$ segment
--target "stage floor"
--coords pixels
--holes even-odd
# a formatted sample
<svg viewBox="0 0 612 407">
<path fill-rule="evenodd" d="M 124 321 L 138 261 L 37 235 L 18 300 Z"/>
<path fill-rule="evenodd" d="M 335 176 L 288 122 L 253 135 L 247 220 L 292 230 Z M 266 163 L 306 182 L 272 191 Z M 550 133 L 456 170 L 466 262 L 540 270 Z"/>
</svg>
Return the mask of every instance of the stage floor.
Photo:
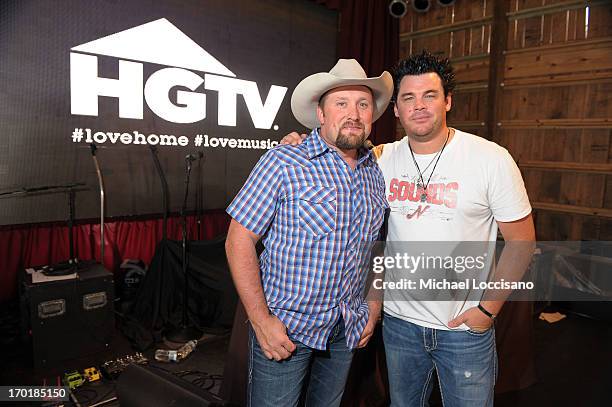
<svg viewBox="0 0 612 407">
<path fill-rule="evenodd" d="M 565 320 L 552 324 L 537 319 L 535 323 L 537 383 L 524 390 L 497 395 L 495 402 L 496 407 L 591 406 L 612 405 L 612 393 L 609 388 L 612 378 L 612 324 L 569 314 Z M 26 346 L 11 338 L 17 329 L 14 323 L 18 321 L 9 308 L 4 307 L 0 316 L 2 359 L 0 365 L 0 385 L 34 385 L 55 384 L 58 376 L 69 370 L 82 370 L 91 366 L 98 366 L 104 361 L 136 352 L 117 329 L 111 348 L 105 352 L 85 358 L 70 361 L 45 370 L 38 370 L 31 367 L 31 352 Z M 183 371 L 194 371 L 213 376 L 216 380 L 204 383 L 212 392 L 218 394 L 221 383 L 230 336 L 208 337 L 185 361 L 173 364 L 154 362 L 154 349 L 144 352 L 151 364 L 176 372 Z M 87 406 L 114 396 L 114 382 L 105 381 L 98 384 L 86 384 L 75 392 L 82 406 Z M 432 400 L 432 407 L 440 406 L 439 402 Z M 118 406 L 119 402 L 112 402 L 107 406 Z M 198 376 L 191 376 L 192 381 Z"/>
<path fill-rule="evenodd" d="M 18 320 L 10 314 L 8 309 L 4 309 L 0 321 L 8 330 L 2 329 L 0 369 L 0 385 L 56 385 L 65 372 L 76 370 L 82 372 L 86 368 L 94 366 L 99 367 L 105 361 L 132 354 L 136 352 L 119 330 L 115 329 L 113 340 L 108 350 L 89 356 L 60 363 L 55 366 L 44 369 L 36 369 L 32 367 L 32 359 L 31 350 L 24 344 L 11 338 L 18 328 Z M 206 335 L 195 350 L 190 354 L 188 358 L 178 363 L 165 363 L 154 361 L 155 348 L 143 352 L 144 356 L 149 359 L 149 365 L 156 366 L 174 372 L 192 371 L 193 375 L 186 377 L 192 381 L 199 379 L 208 378 L 200 384 L 214 394 L 218 394 L 222 380 L 225 358 L 229 342 L 229 334 L 220 336 Z M 75 391 L 78 400 L 82 407 L 88 406 L 115 396 L 115 382 L 104 379 L 99 382 L 87 383 Z M 175 344 L 162 344 L 157 347 L 169 349 Z M 115 401 L 104 406 L 119 406 L 119 402 Z M 28 404 L 20 402 L 20 407 Z M 68 402 L 67 406 L 73 405 L 72 401 Z"/>
</svg>

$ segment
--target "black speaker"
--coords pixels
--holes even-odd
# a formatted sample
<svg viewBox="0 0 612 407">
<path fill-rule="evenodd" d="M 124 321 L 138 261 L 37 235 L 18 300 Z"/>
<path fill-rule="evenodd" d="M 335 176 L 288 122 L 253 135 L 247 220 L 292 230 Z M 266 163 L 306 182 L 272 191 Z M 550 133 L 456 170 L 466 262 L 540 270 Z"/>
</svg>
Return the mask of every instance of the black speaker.
<svg viewBox="0 0 612 407">
<path fill-rule="evenodd" d="M 24 271 L 20 277 L 21 321 L 23 336 L 32 343 L 34 367 L 38 368 L 50 366 L 54 363 L 87 356 L 108 349 L 114 330 L 114 315 L 113 308 L 114 292 L 113 275 L 98 263 L 79 264 L 78 277 L 64 280 L 33 283 L 31 274 Z"/>
<path fill-rule="evenodd" d="M 162 370 L 151 367 L 136 365 L 129 365 L 121 375 L 117 383 L 116 394 L 121 407 L 153 407 L 170 406 L 193 407 L 231 407 L 230 403 L 225 403 L 221 398 L 183 379 Z"/>
<path fill-rule="evenodd" d="M 415 11 L 423 13 L 429 11 L 431 5 L 429 0 L 413 0 L 412 6 Z"/>
</svg>

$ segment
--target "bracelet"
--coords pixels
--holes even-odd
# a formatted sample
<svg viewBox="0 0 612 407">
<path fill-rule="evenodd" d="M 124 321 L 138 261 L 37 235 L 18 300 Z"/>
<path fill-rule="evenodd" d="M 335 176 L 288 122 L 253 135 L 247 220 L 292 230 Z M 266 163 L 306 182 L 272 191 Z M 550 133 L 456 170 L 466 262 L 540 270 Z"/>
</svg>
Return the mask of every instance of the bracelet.
<svg viewBox="0 0 612 407">
<path fill-rule="evenodd" d="M 488 311 L 479 303 L 477 307 L 478 309 L 488 317 L 494 321 L 496 319 L 496 315 L 493 314 Z"/>
</svg>

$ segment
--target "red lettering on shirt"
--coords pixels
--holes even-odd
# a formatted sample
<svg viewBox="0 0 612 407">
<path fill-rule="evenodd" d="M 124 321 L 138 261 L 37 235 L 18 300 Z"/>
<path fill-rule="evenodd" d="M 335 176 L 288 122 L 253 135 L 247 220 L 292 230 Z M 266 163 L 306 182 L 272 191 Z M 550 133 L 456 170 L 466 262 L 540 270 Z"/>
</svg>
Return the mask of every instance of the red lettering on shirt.
<svg viewBox="0 0 612 407">
<path fill-rule="evenodd" d="M 393 178 L 390 183 L 389 187 L 389 191 L 390 193 L 388 196 L 388 202 L 392 202 L 399 198 L 398 197 L 398 190 L 399 182 L 397 178 Z"/>
<path fill-rule="evenodd" d="M 457 203 L 457 198 L 458 184 L 457 182 L 453 182 L 446 185 L 445 194 L 444 204 L 449 208 L 455 208 Z"/>
<path fill-rule="evenodd" d="M 452 182 L 447 184 L 443 183 L 430 184 L 427 188 L 427 203 L 434 205 L 444 205 L 449 208 L 455 208 L 457 204 L 458 182 Z M 402 201 L 420 202 L 423 191 L 417 187 L 416 182 L 401 181 L 394 177 L 390 182 L 388 198 L 389 202 L 397 201 L 404 202 Z"/>
</svg>

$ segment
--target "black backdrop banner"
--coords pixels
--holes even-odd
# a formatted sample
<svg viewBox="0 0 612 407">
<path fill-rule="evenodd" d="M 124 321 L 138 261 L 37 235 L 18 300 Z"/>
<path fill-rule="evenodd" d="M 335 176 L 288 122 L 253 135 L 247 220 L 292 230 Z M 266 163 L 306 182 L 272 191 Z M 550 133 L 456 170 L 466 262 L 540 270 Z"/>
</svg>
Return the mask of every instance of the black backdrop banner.
<svg viewBox="0 0 612 407">
<path fill-rule="evenodd" d="M 229 203 L 260 156 L 290 130 L 303 130 L 290 113 L 290 92 L 302 78 L 314 72 L 330 70 L 336 59 L 337 13 L 307 0 L 184 0 L 178 1 L 118 0 L 2 0 L 0 6 L 0 192 L 83 182 L 90 188 L 76 195 L 76 218 L 94 218 L 99 212 L 97 181 L 88 143 L 96 144 L 107 190 L 107 216 L 119 216 L 158 213 L 162 212 L 161 184 L 156 174 L 149 145 L 156 147 L 170 187 L 170 211 L 179 211 L 182 200 L 186 155 L 203 151 L 204 159 L 193 166 L 192 181 L 203 180 L 202 208 L 223 208 Z M 61 194 L 42 194 L 0 199 L 0 225 L 61 220 L 68 216 L 67 197 Z"/>
</svg>

